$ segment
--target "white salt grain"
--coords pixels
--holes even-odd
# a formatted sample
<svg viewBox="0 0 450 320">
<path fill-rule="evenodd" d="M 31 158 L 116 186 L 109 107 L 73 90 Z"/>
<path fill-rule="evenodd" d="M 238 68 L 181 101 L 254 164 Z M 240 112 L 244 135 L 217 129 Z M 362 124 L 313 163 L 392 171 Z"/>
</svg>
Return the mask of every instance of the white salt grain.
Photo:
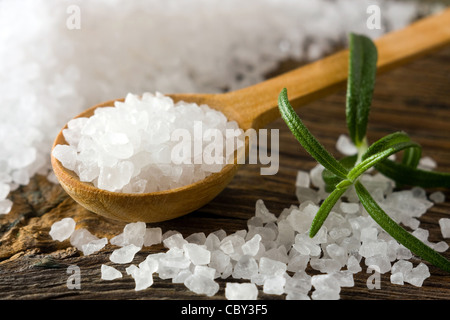
<svg viewBox="0 0 450 320">
<path fill-rule="evenodd" d="M 210 261 L 211 256 L 211 252 L 209 251 L 203 246 L 193 243 L 188 243 L 183 245 L 183 248 L 185 252 L 186 257 L 191 260 L 194 265 L 205 265 L 209 263 Z"/>
<path fill-rule="evenodd" d="M 75 229 L 76 223 L 74 219 L 70 218 L 63 218 L 63 219 L 52 224 L 51 228 L 49 233 L 53 240 L 57 240 L 61 242 L 67 239 L 71 236 Z"/>
<path fill-rule="evenodd" d="M 101 267 L 101 279 L 104 280 L 116 280 L 114 279 L 122 278 L 123 276 L 121 272 L 113 267 L 106 265 L 102 264 Z"/>
<path fill-rule="evenodd" d="M 445 238 L 450 238 L 450 218 L 442 218 L 440 219 L 439 220 L 439 224 L 442 236 Z"/>
<path fill-rule="evenodd" d="M 430 194 L 429 199 L 435 203 L 443 203 L 445 201 L 445 197 L 444 193 L 440 191 L 437 191 Z"/>
<path fill-rule="evenodd" d="M 162 229 L 159 227 L 156 227 L 152 228 L 146 228 L 146 230 L 144 236 L 143 245 L 146 246 L 151 246 L 156 244 L 160 244 L 162 241 Z"/>
<path fill-rule="evenodd" d="M 108 242 L 107 238 L 102 238 L 100 239 L 92 240 L 87 243 L 82 245 L 82 250 L 84 255 L 89 255 L 99 251 L 104 248 L 107 244 Z"/>
<path fill-rule="evenodd" d="M 232 283 L 228 282 L 226 285 L 225 290 L 225 295 L 226 299 L 231 300 L 257 300 L 258 294 L 258 289 L 254 283 Z"/>
<path fill-rule="evenodd" d="M 141 250 L 141 247 L 136 246 L 132 244 L 130 244 L 121 248 L 114 250 L 110 256 L 110 260 L 115 263 L 122 264 L 129 263 L 133 260 L 136 253 Z"/>
<path fill-rule="evenodd" d="M 267 294 L 271 294 L 280 295 L 284 293 L 284 287 L 286 282 L 286 278 L 284 276 L 280 275 L 275 275 L 277 276 L 268 277 L 264 282 L 263 288 L 263 292 Z"/>
<path fill-rule="evenodd" d="M 338 138 L 336 144 L 336 148 L 341 154 L 349 156 L 357 154 L 358 151 L 356 147 L 351 140 L 347 135 L 341 134 Z"/>
</svg>

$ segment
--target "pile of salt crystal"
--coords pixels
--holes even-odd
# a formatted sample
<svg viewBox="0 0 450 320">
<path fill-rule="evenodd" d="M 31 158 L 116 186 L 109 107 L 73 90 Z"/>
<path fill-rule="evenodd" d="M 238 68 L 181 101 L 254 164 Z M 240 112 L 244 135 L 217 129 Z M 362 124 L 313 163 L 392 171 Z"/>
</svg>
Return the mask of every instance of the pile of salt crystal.
<svg viewBox="0 0 450 320">
<path fill-rule="evenodd" d="M 129 93 L 124 102 L 115 102 L 115 107 L 98 108 L 90 118 L 76 118 L 68 122 L 68 127 L 62 131 L 68 145 L 56 145 L 52 153 L 66 168 L 75 172 L 83 182 L 91 182 L 98 188 L 114 192 L 141 193 L 160 191 L 188 185 L 204 178 L 214 172 L 218 172 L 228 163 L 233 160 L 234 152 L 239 146 L 243 146 L 242 137 L 243 132 L 234 121 L 228 121 L 222 113 L 207 106 L 180 101 L 176 103 L 169 97 L 157 92 L 156 94 L 144 93 L 141 98 Z"/>
<path fill-rule="evenodd" d="M 341 288 L 354 286 L 354 275 L 362 271 L 364 265 L 382 274 L 390 273 L 391 284 L 402 285 L 406 283 L 419 287 L 430 275 L 427 265 L 422 262 L 415 266 L 409 261 L 413 254 L 380 228 L 366 212 L 351 189 L 336 205 L 315 237 L 309 238 L 308 233 L 310 224 L 319 207 L 318 203 L 327 196 L 321 174 L 324 168 L 318 165 L 309 172 L 298 171 L 296 184 L 300 204 L 285 209 L 277 216 L 268 210 L 263 200 L 258 200 L 255 205 L 255 215 L 247 221 L 247 229 L 228 234 L 222 229 L 206 235 L 200 231 L 184 238 L 178 231 L 170 230 L 162 234 L 161 228 L 147 228 L 145 222 L 127 223 L 122 233 L 110 239 L 110 243 L 120 247 L 112 252 L 110 260 L 117 265 L 130 264 L 125 271 L 134 278 L 136 285 L 135 290 L 144 290 L 152 285 L 156 274 L 161 279 L 170 280 L 175 284 L 183 284 L 194 293 L 212 296 L 219 291 L 218 279 L 233 279 L 241 282 L 226 282 L 225 295 L 227 299 L 257 299 L 260 288 L 264 294 L 285 295 L 288 300 L 307 299 L 340 299 Z M 361 175 L 361 180 L 369 191 L 376 196 L 380 205 L 396 219 L 411 226 L 415 236 L 440 253 L 446 251 L 449 246 L 445 241 L 430 243 L 427 230 L 420 228 L 419 218 L 434 204 L 427 198 L 425 190 L 416 187 L 410 190 L 394 191 L 394 182 L 376 173 Z M 139 265 L 133 264 L 140 248 L 162 242 L 167 251 L 148 255 Z M 122 273 L 114 267 L 104 265 L 102 269 L 102 279 L 110 280 L 122 277 Z M 447 239 L 450 235 L 450 219 L 443 218 L 439 221 L 443 237 Z M 321 274 L 308 274 L 308 267 Z M 89 242 L 91 236 L 84 231 Z"/>
</svg>

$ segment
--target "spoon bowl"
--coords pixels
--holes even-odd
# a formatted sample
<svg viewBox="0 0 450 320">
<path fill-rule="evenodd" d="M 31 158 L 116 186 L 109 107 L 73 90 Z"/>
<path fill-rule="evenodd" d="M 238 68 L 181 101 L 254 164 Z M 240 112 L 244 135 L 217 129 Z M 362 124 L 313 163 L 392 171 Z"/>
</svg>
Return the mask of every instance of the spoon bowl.
<svg viewBox="0 0 450 320">
<path fill-rule="evenodd" d="M 283 88 L 287 88 L 291 104 L 295 108 L 325 96 L 344 86 L 347 80 L 348 60 L 348 50 L 343 50 L 325 58 L 261 83 L 239 90 L 222 94 L 178 94 L 168 95 L 176 101 L 194 102 L 207 105 L 222 112 L 230 120 L 236 121 L 242 130 L 253 129 L 258 130 L 279 117 L 278 104 L 278 96 Z M 112 192 L 96 188 L 93 184 L 80 181 L 76 173 L 67 169 L 52 155 L 51 161 L 54 172 L 64 190 L 76 201 L 88 210 L 108 218 L 129 222 L 141 221 L 152 223 L 173 219 L 197 210 L 215 198 L 231 181 L 239 168 L 238 164 L 228 164 L 220 172 L 211 174 L 202 180 L 186 186 L 158 192 L 138 194 Z M 386 35 L 375 41 L 378 52 L 377 73 L 384 72 L 450 43 L 450 8 L 440 14 L 423 19 L 403 29 Z M 115 99 L 92 107 L 76 117 L 91 117 L 94 113 L 95 109 L 114 105 Z M 66 126 L 58 133 L 52 148 L 59 144 L 67 144 L 62 133 Z"/>
</svg>

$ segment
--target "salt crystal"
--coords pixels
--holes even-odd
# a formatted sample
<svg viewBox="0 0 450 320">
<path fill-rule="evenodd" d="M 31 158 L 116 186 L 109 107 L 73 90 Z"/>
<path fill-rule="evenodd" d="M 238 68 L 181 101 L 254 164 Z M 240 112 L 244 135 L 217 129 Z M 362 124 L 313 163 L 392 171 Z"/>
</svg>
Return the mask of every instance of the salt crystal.
<svg viewBox="0 0 450 320">
<path fill-rule="evenodd" d="M 122 278 L 122 273 L 118 270 L 113 267 L 103 264 L 101 266 L 101 279 L 104 280 L 114 280 L 120 278 Z"/>
<path fill-rule="evenodd" d="M 58 145 L 53 149 L 52 153 L 55 158 L 59 160 L 64 167 L 70 170 L 74 170 L 76 165 L 77 152 L 76 148 L 68 145 Z"/>
<path fill-rule="evenodd" d="M 431 200 L 435 203 L 443 203 L 445 201 L 445 197 L 444 193 L 440 191 L 437 191 L 430 194 L 429 199 Z"/>
<path fill-rule="evenodd" d="M 404 277 L 403 273 L 400 272 L 396 272 L 396 273 L 391 274 L 390 278 L 390 282 L 393 284 L 402 285 L 404 285 Z"/>
<path fill-rule="evenodd" d="M 425 170 L 432 170 L 436 168 L 437 166 L 437 165 L 436 161 L 431 158 L 427 156 L 425 156 L 420 159 L 418 167 Z"/>
<path fill-rule="evenodd" d="M 359 211 L 360 207 L 359 204 L 355 203 L 340 202 L 340 209 L 341 209 L 343 213 L 348 214 L 355 214 Z"/>
<path fill-rule="evenodd" d="M 155 227 L 153 228 L 146 228 L 143 243 L 144 246 L 150 246 L 161 243 L 162 239 L 162 229 L 159 227 Z"/>
<path fill-rule="evenodd" d="M 445 238 L 450 238 L 450 218 L 440 218 L 439 220 L 439 224 L 442 236 Z"/>
<path fill-rule="evenodd" d="M 184 284 L 189 290 L 197 294 L 202 294 L 208 296 L 213 296 L 219 291 L 219 287 L 218 283 L 211 279 L 207 277 L 200 275 L 199 275 L 194 274 L 189 276 L 185 279 Z"/>
<path fill-rule="evenodd" d="M 74 219 L 70 218 L 64 218 L 52 224 L 51 228 L 49 233 L 53 240 L 57 240 L 61 242 L 67 239 L 71 236 L 75 229 L 76 223 Z"/>
<path fill-rule="evenodd" d="M 349 256 L 347 263 L 347 270 L 353 273 L 357 273 L 361 271 L 362 269 L 358 260 L 353 256 Z"/>
<path fill-rule="evenodd" d="M 201 265 L 196 265 L 193 273 L 194 275 L 198 275 L 203 276 L 212 280 L 214 280 L 216 274 L 215 271 L 217 271 L 213 268 L 207 266 Z"/>
<path fill-rule="evenodd" d="M 10 212 L 13 205 L 13 203 L 12 201 L 8 199 L 3 199 L 5 200 L 0 200 L 0 214 L 6 214 Z"/>
<path fill-rule="evenodd" d="M 191 260 L 194 265 L 204 265 L 209 263 L 210 262 L 211 252 L 209 251 L 203 246 L 193 243 L 188 243 L 183 245 L 183 248 L 185 252 L 186 257 Z"/>
<path fill-rule="evenodd" d="M 310 178 L 309 173 L 305 171 L 299 170 L 297 173 L 297 175 L 295 185 L 297 187 L 302 187 L 309 188 L 310 184 Z"/>
<path fill-rule="evenodd" d="M 141 247 L 136 246 L 132 244 L 130 244 L 113 251 L 109 258 L 112 262 L 120 264 L 130 263 L 133 260 L 136 253 L 141 250 Z"/>
<path fill-rule="evenodd" d="M 181 269 L 178 274 L 173 277 L 172 279 L 172 283 L 184 283 L 184 282 L 188 277 L 192 275 L 192 272 L 188 269 Z"/>
<path fill-rule="evenodd" d="M 336 149 L 341 153 L 344 155 L 349 156 L 357 154 L 358 151 L 356 147 L 351 140 L 347 135 L 341 134 L 338 138 L 336 144 Z"/>
<path fill-rule="evenodd" d="M 285 283 L 284 290 L 288 295 L 292 295 L 307 294 L 310 290 L 312 285 L 311 284 L 311 276 L 309 275 L 304 271 L 298 271 L 300 272 L 295 272 L 293 276 L 292 277 L 286 276 L 289 278 L 287 278 Z"/>
<path fill-rule="evenodd" d="M 0 201 L 6 199 L 10 191 L 10 185 L 6 183 L 0 182 Z"/>
<path fill-rule="evenodd" d="M 366 258 L 371 257 L 377 255 L 386 255 L 387 253 L 387 243 L 383 241 L 376 241 L 378 242 L 373 242 L 363 243 L 360 248 L 359 250 L 359 254 Z"/>
<path fill-rule="evenodd" d="M 92 241 L 95 241 L 100 239 L 94 235 L 84 228 L 80 228 L 72 232 L 70 237 L 70 241 L 71 245 L 82 251 L 83 249 L 83 245 L 85 245 Z"/>
<path fill-rule="evenodd" d="M 205 233 L 201 232 L 197 232 L 199 233 L 194 233 L 185 238 L 186 241 L 190 243 L 194 243 L 199 245 L 203 245 L 204 244 L 206 240 L 206 236 Z"/>
<path fill-rule="evenodd" d="M 423 283 L 424 280 L 430 276 L 429 270 L 427 266 L 422 262 L 414 268 L 409 272 L 405 274 L 404 281 L 413 285 L 417 287 L 421 287 Z"/>
<path fill-rule="evenodd" d="M 285 263 L 271 259 L 266 257 L 262 257 L 259 262 L 259 271 L 261 274 L 273 276 L 274 275 L 279 275 L 284 274 L 287 269 L 287 265 Z"/>
<path fill-rule="evenodd" d="M 315 289 L 312 294 L 312 299 L 317 300 L 335 300 L 339 299 L 340 295 L 341 288 L 340 287 L 339 282 L 334 276 L 329 274 L 323 275 L 316 275 L 312 276 L 311 281 L 312 285 Z"/>
<path fill-rule="evenodd" d="M 269 212 L 262 199 L 260 199 L 256 201 L 256 203 L 255 216 L 261 218 L 264 224 L 265 223 L 272 222 L 277 221 L 277 220 L 276 216 L 272 213 Z"/>
<path fill-rule="evenodd" d="M 334 243 L 327 245 L 325 249 L 327 253 L 330 257 L 331 258 L 336 261 L 343 267 L 346 263 L 348 259 L 348 254 L 346 249 Z"/>
<path fill-rule="evenodd" d="M 180 233 L 176 233 L 163 240 L 163 243 L 165 247 L 170 249 L 171 248 L 175 247 L 178 248 L 182 248 L 184 244 L 187 244 L 187 242 Z"/>
<path fill-rule="evenodd" d="M 256 300 L 258 296 L 258 289 L 255 284 L 251 283 L 233 283 L 229 282 L 226 284 L 225 291 L 225 295 L 226 299 L 231 300 Z"/>
<path fill-rule="evenodd" d="M 138 247 L 142 247 L 144 242 L 144 238 L 146 234 L 146 226 L 145 222 L 136 222 L 125 225 L 123 232 L 123 240 L 125 244 L 125 245 L 132 244 L 133 244 Z"/>
<path fill-rule="evenodd" d="M 379 254 L 365 258 L 365 264 L 369 267 L 375 270 L 381 274 L 383 274 L 391 270 L 391 264 L 389 259 L 386 255 L 381 255 Z"/>
<path fill-rule="evenodd" d="M 217 270 L 218 273 L 222 273 L 226 271 L 227 267 L 232 264 L 230 264 L 230 256 L 225 253 L 221 250 L 215 250 L 211 252 L 211 256 L 209 266 Z"/>
<path fill-rule="evenodd" d="M 309 256 L 307 255 L 297 254 L 295 255 L 289 259 L 287 266 L 287 271 L 294 272 L 304 271 L 309 261 Z"/>
<path fill-rule="evenodd" d="M 258 273 L 258 264 L 254 258 L 250 256 L 246 255 L 243 255 L 237 262 L 233 270 L 232 277 L 238 279 L 251 279 L 251 278 L 254 274 Z"/>
<path fill-rule="evenodd" d="M 263 288 L 263 292 L 267 294 L 271 294 L 280 295 L 284 293 L 284 287 L 286 282 L 286 278 L 282 275 L 275 275 L 277 276 L 268 277 L 264 282 Z"/>
<path fill-rule="evenodd" d="M 107 238 L 100 238 L 102 239 L 91 240 L 91 241 L 87 243 L 82 245 L 82 250 L 84 255 L 86 256 L 94 253 L 99 251 L 103 248 L 105 247 L 108 242 Z"/>
<path fill-rule="evenodd" d="M 258 253 L 260 246 L 261 239 L 261 235 L 257 234 L 253 237 L 253 238 L 249 240 L 243 245 L 242 246 L 242 250 L 245 256 L 246 255 L 254 256 Z"/>
</svg>

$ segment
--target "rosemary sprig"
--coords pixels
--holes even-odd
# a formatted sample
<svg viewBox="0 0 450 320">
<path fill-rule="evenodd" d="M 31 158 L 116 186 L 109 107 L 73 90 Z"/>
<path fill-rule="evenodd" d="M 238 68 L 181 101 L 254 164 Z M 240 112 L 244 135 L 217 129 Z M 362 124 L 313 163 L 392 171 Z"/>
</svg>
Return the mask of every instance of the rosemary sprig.
<svg viewBox="0 0 450 320">
<path fill-rule="evenodd" d="M 361 203 L 372 218 L 389 234 L 413 253 L 440 268 L 450 272 L 450 261 L 412 235 L 389 217 L 375 201 L 359 180 L 360 176 L 372 167 L 401 185 L 412 185 L 424 187 L 450 187 L 450 174 L 416 169 L 422 153 L 421 146 L 411 140 L 405 132 L 397 132 L 386 136 L 369 146 L 367 140 L 366 134 L 370 108 L 375 82 L 377 55 L 376 47 L 370 39 L 361 35 L 350 34 L 350 51 L 346 106 L 346 117 L 349 134 L 358 151 L 356 155 L 337 160 L 323 147 L 305 126 L 292 107 L 289 102 L 286 89 L 282 90 L 277 101 L 281 115 L 291 131 L 306 151 L 324 167 L 323 177 L 326 184 L 326 190 L 329 194 L 320 207 L 312 223 L 309 233 L 310 237 L 314 237 L 337 202 L 349 187 L 354 186 Z M 402 163 L 392 162 L 388 157 L 403 150 Z"/>
</svg>

